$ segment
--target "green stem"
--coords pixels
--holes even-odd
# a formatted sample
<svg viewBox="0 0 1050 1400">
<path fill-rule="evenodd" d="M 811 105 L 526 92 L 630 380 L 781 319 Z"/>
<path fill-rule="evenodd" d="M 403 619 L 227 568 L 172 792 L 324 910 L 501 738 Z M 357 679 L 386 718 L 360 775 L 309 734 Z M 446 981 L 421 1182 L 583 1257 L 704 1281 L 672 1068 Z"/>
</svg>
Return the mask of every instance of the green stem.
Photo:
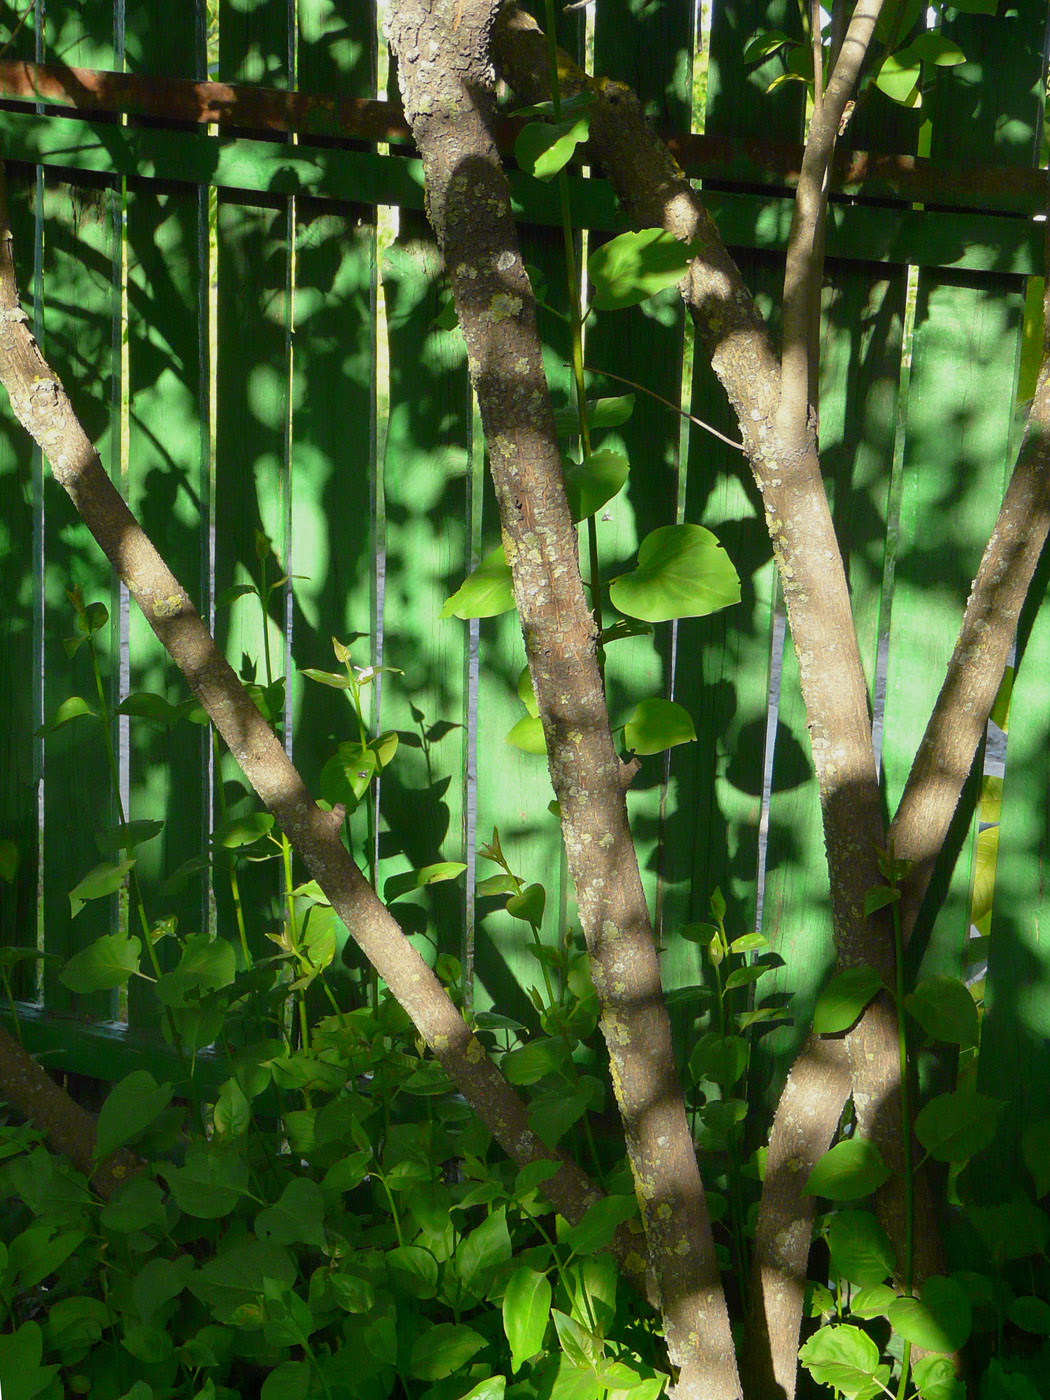
<svg viewBox="0 0 1050 1400">
<path fill-rule="evenodd" d="M 246 970 L 252 970 L 253 960 L 248 947 L 243 907 L 234 857 L 232 853 L 228 856 L 229 877 L 236 924 Z M 228 807 L 225 797 L 221 768 L 221 759 L 218 731 L 211 725 L 211 729 L 216 789 L 222 826 L 228 822 Z"/>
</svg>

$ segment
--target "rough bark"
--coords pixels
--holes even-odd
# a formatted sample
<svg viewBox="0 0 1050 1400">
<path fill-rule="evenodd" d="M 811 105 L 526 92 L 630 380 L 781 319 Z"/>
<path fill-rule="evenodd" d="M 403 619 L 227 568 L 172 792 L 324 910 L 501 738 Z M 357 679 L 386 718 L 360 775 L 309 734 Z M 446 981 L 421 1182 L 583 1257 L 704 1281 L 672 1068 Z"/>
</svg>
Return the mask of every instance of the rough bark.
<svg viewBox="0 0 1050 1400">
<path fill-rule="evenodd" d="M 519 1166 L 551 1158 L 559 1164 L 557 1174 L 544 1184 L 544 1193 L 567 1219 L 576 1221 L 601 1194 L 584 1173 L 561 1153 L 552 1153 L 529 1129 L 525 1105 L 502 1076 L 441 985 L 368 884 L 340 840 L 341 816 L 318 809 L 279 741 L 211 637 L 193 605 L 111 483 L 58 378 L 44 360 L 19 302 L 6 205 L 6 186 L 0 164 L 0 378 L 16 416 L 45 453 L 54 474 L 230 749 L 258 796 L 274 816 L 357 943 L 412 1020 L 429 1047 L 504 1150 Z M 645 1284 L 644 1242 L 627 1231 L 620 1231 L 612 1248 L 625 1275 L 640 1288 Z M 10 1055 L 0 1058 L 0 1075 Z"/>
<path fill-rule="evenodd" d="M 596 651 L 596 633 L 579 572 L 576 535 L 564 491 L 560 455 L 535 321 L 535 303 L 518 247 L 506 178 L 487 122 L 493 89 L 489 36 L 499 0 L 398 0 L 389 23 L 405 110 L 423 161 L 428 213 L 444 255 L 479 403 L 525 646 L 547 745 L 549 765 L 610 1060 L 672 1363 L 680 1370 L 675 1394 L 700 1400 L 733 1400 L 741 1393 L 727 1311 L 694 1150 L 674 1063 L 655 946 L 627 818 L 620 764 L 613 745 Z"/>
<path fill-rule="evenodd" d="M 5 1029 L 0 1028 L 0 1095 L 28 1120 L 43 1131 L 53 1149 L 65 1157 L 82 1173 L 101 1196 L 108 1199 L 118 1187 L 143 1167 L 143 1162 L 132 1153 L 122 1149 L 96 1163 L 96 1124 L 94 1118 L 46 1073 Z"/>
</svg>

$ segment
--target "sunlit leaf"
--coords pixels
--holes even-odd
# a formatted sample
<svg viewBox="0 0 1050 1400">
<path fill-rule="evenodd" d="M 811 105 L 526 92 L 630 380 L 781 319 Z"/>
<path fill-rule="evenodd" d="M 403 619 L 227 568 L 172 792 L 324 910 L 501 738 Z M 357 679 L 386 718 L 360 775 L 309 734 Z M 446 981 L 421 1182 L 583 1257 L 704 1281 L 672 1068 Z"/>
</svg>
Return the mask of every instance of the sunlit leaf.
<svg viewBox="0 0 1050 1400">
<path fill-rule="evenodd" d="M 840 1276 L 852 1283 L 860 1285 L 872 1285 L 882 1283 L 891 1273 L 895 1264 L 894 1252 L 885 1231 L 874 1215 L 867 1211 L 846 1210 L 834 1213 L 828 1230 L 827 1243 L 833 1265 Z"/>
<path fill-rule="evenodd" d="M 594 432 L 620 426 L 631 418 L 634 408 L 635 394 L 586 400 L 589 431 Z M 575 434 L 579 432 L 579 414 L 576 406 L 555 411 L 555 423 L 558 434 Z"/>
<path fill-rule="evenodd" d="M 748 63 L 757 61 L 768 57 L 786 44 L 794 44 L 798 42 L 782 31 L 773 29 L 755 35 L 745 46 L 742 57 L 744 62 Z"/>
<path fill-rule="evenodd" d="M 467 869 L 466 865 L 458 862 L 438 862 L 419 869 L 392 876 L 384 884 L 384 900 L 388 903 L 411 891 L 433 884 L 455 879 Z"/>
<path fill-rule="evenodd" d="M 862 1330 L 848 1324 L 820 1328 L 800 1349 L 798 1358 L 818 1383 L 829 1385 L 849 1400 L 867 1400 L 880 1394 L 890 1375 L 890 1367 L 879 1365 L 879 1351 L 875 1342 Z"/>
<path fill-rule="evenodd" d="M 966 61 L 966 56 L 961 48 L 938 31 L 932 30 L 920 34 L 906 47 L 896 51 L 895 58 L 904 69 L 915 62 L 928 62 L 941 67 L 958 66 Z"/>
<path fill-rule="evenodd" d="M 867 966 L 860 966 L 837 973 L 821 991 L 814 1010 L 813 1031 L 819 1035 L 836 1034 L 846 1030 L 855 1023 L 865 1008 L 883 986 L 881 978 L 875 970 Z"/>
<path fill-rule="evenodd" d="M 687 710 L 676 702 L 657 698 L 649 698 L 638 703 L 624 728 L 624 744 L 629 751 L 642 756 L 658 753 L 679 745 L 695 741 L 696 735 L 694 724 Z"/>
<path fill-rule="evenodd" d="M 898 60 L 896 55 L 890 53 L 883 61 L 875 80 L 878 88 L 889 98 L 900 105 L 910 108 L 917 108 L 921 106 L 921 93 L 919 85 L 921 74 L 921 66 L 917 60 L 903 66 Z"/>
<path fill-rule="evenodd" d="M 423 1329 L 412 1347 L 409 1374 L 418 1380 L 439 1380 L 461 1370 L 466 1364 L 485 1344 L 485 1340 L 477 1331 L 463 1324 L 440 1323 L 428 1325 Z"/>
<path fill-rule="evenodd" d="M 567 165 L 574 155 L 576 147 L 588 140 L 590 114 L 586 111 L 579 115 L 559 122 L 528 123 L 519 133 L 515 141 L 514 156 L 521 168 L 541 181 L 548 181 Z"/>
<path fill-rule="evenodd" d="M 609 596 L 614 606 L 620 611 L 648 622 L 660 622 L 688 616 L 702 616 L 738 602 L 740 598 L 740 582 L 735 569 L 716 537 L 703 526 L 686 523 L 658 528 L 646 537 L 638 551 L 638 566 L 633 572 L 622 576 L 610 583 Z"/>
<path fill-rule="evenodd" d="M 499 615 L 514 608 L 511 570 L 507 563 L 502 544 L 488 554 L 454 594 L 447 599 L 439 615 L 444 618 L 455 616 L 465 620 Z"/>
<path fill-rule="evenodd" d="M 817 1161 L 810 1173 L 804 1189 L 807 1194 L 823 1196 L 834 1201 L 851 1201 L 867 1196 L 879 1188 L 888 1178 L 889 1172 L 875 1144 L 866 1138 L 854 1137 L 837 1143 Z"/>
<path fill-rule="evenodd" d="M 972 1312 L 969 1297 L 959 1283 L 947 1277 L 931 1276 L 923 1282 L 920 1298 L 902 1297 L 890 1306 L 886 1315 L 892 1327 L 907 1341 L 929 1352 L 945 1353 L 958 1351 L 968 1340 L 972 1325 Z"/>
<path fill-rule="evenodd" d="M 652 228 L 619 235 L 595 250 L 588 259 L 588 275 L 595 290 L 594 305 L 597 310 L 619 309 L 635 305 L 681 281 L 697 248 L 696 243 L 683 243 L 662 229 Z"/>
<path fill-rule="evenodd" d="M 514 894 L 507 900 L 506 909 L 512 916 L 528 923 L 537 929 L 541 926 L 545 908 L 546 892 L 541 883 L 531 883 L 519 894 Z"/>
<path fill-rule="evenodd" d="M 541 721 L 538 716 L 527 715 L 518 720 L 505 735 L 505 742 L 513 747 L 530 754 L 543 755 L 547 752 L 546 742 Z"/>
</svg>

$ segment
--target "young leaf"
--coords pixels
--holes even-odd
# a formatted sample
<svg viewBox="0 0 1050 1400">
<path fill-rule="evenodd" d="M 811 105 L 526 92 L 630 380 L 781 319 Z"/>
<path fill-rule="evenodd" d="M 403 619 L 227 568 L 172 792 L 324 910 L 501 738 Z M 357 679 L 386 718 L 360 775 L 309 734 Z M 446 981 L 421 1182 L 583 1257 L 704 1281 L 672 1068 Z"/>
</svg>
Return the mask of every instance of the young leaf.
<svg viewBox="0 0 1050 1400">
<path fill-rule="evenodd" d="M 839 1275 L 850 1282 L 862 1286 L 882 1283 L 894 1268 L 895 1256 L 887 1235 L 875 1216 L 868 1211 L 849 1210 L 837 1212 L 832 1218 L 827 1237 L 828 1247 L 832 1262 Z"/>
<path fill-rule="evenodd" d="M 750 40 L 745 47 L 742 55 L 744 63 L 750 63 L 769 57 L 779 49 L 786 44 L 792 45 L 798 43 L 783 32 L 775 29 L 759 33 Z"/>
<path fill-rule="evenodd" d="M 664 289 L 681 281 L 696 250 L 696 245 L 681 242 L 662 229 L 652 228 L 623 234 L 607 242 L 593 252 L 588 261 L 588 275 L 595 290 L 594 305 L 597 310 L 621 309 L 638 304 Z"/>
<path fill-rule="evenodd" d="M 192 1005 L 206 994 L 232 984 L 236 975 L 236 958 L 232 944 L 222 937 L 211 939 L 206 933 L 190 934 L 185 940 L 179 961 L 173 970 L 162 975 L 157 984 L 156 995 L 163 1004 L 175 1008 L 182 1008 Z"/>
<path fill-rule="evenodd" d="M 550 180 L 573 159 L 576 147 L 588 139 L 590 113 L 585 111 L 582 115 L 555 123 L 529 123 L 518 133 L 514 148 L 515 158 L 524 171 L 545 182 Z"/>
<path fill-rule="evenodd" d="M 922 1400 L 966 1400 L 966 1385 L 956 1374 L 953 1362 L 942 1356 L 927 1356 L 914 1361 L 912 1375 Z"/>
<path fill-rule="evenodd" d="M 695 741 L 696 735 L 694 724 L 687 710 L 675 702 L 658 698 L 650 698 L 639 702 L 624 728 L 624 744 L 629 751 L 644 756 L 662 752 L 678 745 Z"/>
<path fill-rule="evenodd" d="M 545 908 L 546 892 L 542 884 L 534 883 L 528 886 L 519 894 L 514 894 L 507 900 L 506 910 L 514 917 L 528 923 L 538 930 L 542 923 Z"/>
<path fill-rule="evenodd" d="M 868 1400 L 881 1392 L 890 1375 L 889 1366 L 879 1366 L 879 1352 L 876 1343 L 862 1330 L 848 1324 L 820 1328 L 800 1349 L 798 1358 L 818 1383 L 830 1385 L 849 1400 Z"/>
<path fill-rule="evenodd" d="M 813 1018 L 813 1032 L 819 1035 L 837 1034 L 850 1028 L 859 1017 L 867 1005 L 882 988 L 882 981 L 875 969 L 865 966 L 848 969 L 833 976 L 818 997 Z"/>
<path fill-rule="evenodd" d="M 443 619 L 454 616 L 465 620 L 499 615 L 513 609 L 514 605 L 511 570 L 507 563 L 502 544 L 488 554 L 454 594 L 447 599 L 439 614 Z"/>
<path fill-rule="evenodd" d="M 639 549 L 637 569 L 610 582 L 609 595 L 614 606 L 629 616 L 655 623 L 690 616 L 703 616 L 738 602 L 740 598 L 740 583 L 736 571 L 716 537 L 703 526 L 685 523 L 657 528 L 646 537 Z"/>
<path fill-rule="evenodd" d="M 969 1297 L 959 1283 L 948 1277 L 932 1276 L 923 1283 L 920 1298 L 901 1297 L 889 1307 L 887 1314 L 890 1324 L 905 1340 L 930 1352 L 944 1353 L 958 1351 L 969 1338 L 972 1325 L 972 1313 Z"/>
<path fill-rule="evenodd" d="M 809 1175 L 804 1189 L 807 1194 L 823 1196 L 834 1201 L 851 1201 L 867 1196 L 880 1187 L 888 1178 L 889 1172 L 875 1144 L 864 1138 L 854 1137 L 839 1142 L 818 1160 Z"/>
<path fill-rule="evenodd" d="M 921 981 L 912 993 L 905 997 L 905 1006 L 932 1039 L 965 1047 L 976 1046 L 979 1039 L 979 1019 L 976 1006 L 967 985 L 958 979 L 942 974 L 935 974 Z"/>
<path fill-rule="evenodd" d="M 992 1143 L 996 1133 L 997 1117 L 1001 1107 L 1000 1101 L 969 1089 L 961 1089 L 954 1092 L 939 1095 L 926 1104 L 916 1117 L 915 1126 L 916 1136 L 929 1155 L 941 1162 L 963 1162 Z"/>
<path fill-rule="evenodd" d="M 181 705 L 173 705 L 163 696 L 149 692 L 136 692 L 128 695 L 117 708 L 117 713 L 149 720 L 169 726 L 177 722 L 184 713 Z"/>
<path fill-rule="evenodd" d="M 611 1242 L 618 1227 L 638 1214 L 638 1203 L 633 1195 L 610 1195 L 602 1198 L 591 1205 L 578 1223 L 566 1232 L 565 1239 L 576 1254 L 592 1254 L 607 1247 Z"/>
<path fill-rule="evenodd" d="M 892 1286 L 885 1284 L 877 1284 L 858 1288 L 852 1294 L 850 1302 L 850 1311 L 853 1316 L 866 1319 L 885 1315 L 889 1307 L 899 1296 Z"/>
<path fill-rule="evenodd" d="M 566 492 L 573 520 L 577 523 L 592 516 L 621 491 L 629 476 L 629 462 L 625 455 L 609 448 L 591 452 L 581 463 L 563 459 L 563 472 Z"/>
<path fill-rule="evenodd" d="M 538 706 L 528 666 L 526 665 L 519 674 L 517 685 L 517 694 L 531 717 L 538 717 Z"/>
</svg>

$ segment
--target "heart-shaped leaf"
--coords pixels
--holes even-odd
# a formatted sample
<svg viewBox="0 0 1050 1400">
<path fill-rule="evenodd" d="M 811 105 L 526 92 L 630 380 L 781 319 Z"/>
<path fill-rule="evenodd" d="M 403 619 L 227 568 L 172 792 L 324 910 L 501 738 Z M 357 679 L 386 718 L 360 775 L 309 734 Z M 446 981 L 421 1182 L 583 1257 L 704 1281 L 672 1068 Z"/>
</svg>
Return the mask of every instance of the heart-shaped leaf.
<svg viewBox="0 0 1050 1400">
<path fill-rule="evenodd" d="M 547 749 L 541 721 L 538 716 L 527 715 L 523 717 L 512 726 L 505 736 L 505 742 L 527 753 L 538 755 L 546 754 Z"/>
<path fill-rule="evenodd" d="M 563 463 L 565 487 L 573 520 L 579 522 L 593 515 L 621 491 L 628 478 L 629 464 L 626 456 L 611 449 L 601 449 L 591 453 L 579 464 L 566 459 Z"/>
<path fill-rule="evenodd" d="M 688 616 L 703 616 L 740 601 L 740 580 L 728 556 L 712 532 L 701 526 L 685 523 L 659 528 L 648 535 L 639 549 L 637 569 L 610 583 L 609 596 L 614 606 L 623 613 L 650 622 L 660 622 Z"/>
<path fill-rule="evenodd" d="M 866 1400 L 881 1393 L 890 1373 L 889 1366 L 879 1366 L 879 1352 L 876 1344 L 862 1329 L 846 1324 L 820 1328 L 799 1350 L 799 1359 L 818 1383 L 829 1385 L 849 1400 Z"/>
<path fill-rule="evenodd" d="M 827 1243 L 833 1265 L 842 1278 L 859 1285 L 872 1285 L 882 1283 L 893 1270 L 895 1262 L 894 1252 L 885 1231 L 874 1215 L 867 1211 L 847 1210 L 838 1212 L 833 1216 L 828 1232 Z"/>
<path fill-rule="evenodd" d="M 951 1093 L 939 1095 L 926 1104 L 916 1117 L 915 1126 L 916 1136 L 931 1157 L 944 1162 L 963 1162 L 992 1143 L 996 1133 L 997 1117 L 1002 1104 L 997 1100 L 972 1090 L 962 1089 Z"/>
<path fill-rule="evenodd" d="M 817 1161 L 809 1175 L 804 1189 L 807 1194 L 823 1196 L 834 1201 L 851 1201 L 867 1196 L 880 1187 L 888 1178 L 889 1172 L 875 1144 L 865 1138 L 855 1137 L 840 1142 L 834 1146 Z"/>
<path fill-rule="evenodd" d="M 976 1005 L 968 988 L 961 980 L 942 974 L 937 974 L 923 979 L 905 999 L 905 1006 L 932 1039 L 965 1047 L 977 1045 L 979 1038 L 979 1019 Z"/>
<path fill-rule="evenodd" d="M 140 939 L 111 934 L 100 938 L 69 960 L 59 975 L 59 980 L 72 991 L 79 994 L 110 990 L 125 984 L 138 969 L 142 951 Z"/>
<path fill-rule="evenodd" d="M 959 1350 L 969 1338 L 972 1325 L 972 1312 L 969 1297 L 959 1283 L 947 1277 L 933 1276 L 924 1281 L 920 1298 L 902 1297 L 889 1307 L 887 1314 L 890 1324 L 905 1340 L 930 1352 L 947 1353 Z"/>
</svg>

